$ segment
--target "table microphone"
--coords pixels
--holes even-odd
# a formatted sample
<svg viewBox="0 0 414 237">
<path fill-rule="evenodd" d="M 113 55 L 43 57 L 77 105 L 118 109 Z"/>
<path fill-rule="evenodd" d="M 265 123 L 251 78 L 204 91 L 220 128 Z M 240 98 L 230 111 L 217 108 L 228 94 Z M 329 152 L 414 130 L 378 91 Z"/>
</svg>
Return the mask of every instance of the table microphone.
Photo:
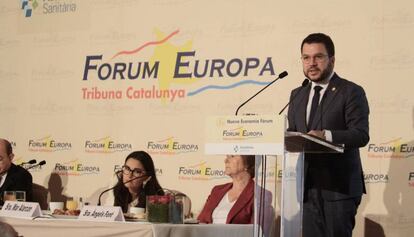
<svg viewBox="0 0 414 237">
<path fill-rule="evenodd" d="M 97 206 L 100 206 L 101 204 L 101 198 L 103 194 L 109 191 L 114 189 L 117 185 L 116 183 L 116 185 L 101 192 L 98 198 L 98 201 Z M 147 174 L 143 174 L 143 175 L 135 177 L 134 178 L 122 183 L 123 185 L 127 183 L 132 182 L 134 180 L 148 176 Z M 117 171 L 116 174 L 117 177 L 120 181 L 120 176 L 118 176 L 122 173 L 122 169 L 121 171 Z M 152 177 L 150 176 L 149 176 L 150 178 Z"/>
<path fill-rule="evenodd" d="M 307 79 L 305 79 L 302 83 L 302 84 L 298 91 L 295 95 L 293 95 L 292 99 L 289 100 L 289 101 L 282 109 L 278 114 L 280 115 L 290 104 L 292 102 L 293 102 L 296 97 L 300 92 L 303 88 L 304 88 L 309 84 L 309 80 Z"/>
<path fill-rule="evenodd" d="M 26 164 L 35 164 L 37 162 L 36 159 L 31 159 L 33 160 L 30 160 L 26 162 L 22 162 L 19 166 L 22 166 Z"/>
<path fill-rule="evenodd" d="M 239 109 L 249 102 L 249 101 L 255 97 L 268 87 L 278 80 L 283 78 L 287 76 L 288 74 L 288 72 L 286 71 L 282 71 L 284 72 L 280 73 L 276 79 L 272 81 L 260 90 L 255 94 L 252 96 L 247 100 L 240 105 L 237 109 L 235 113 L 236 117 L 238 114 Z"/>
<path fill-rule="evenodd" d="M 41 161 L 37 164 L 34 165 L 27 168 L 25 169 L 28 170 L 37 166 L 41 166 L 47 163 L 46 162 L 44 159 L 43 161 Z"/>
</svg>

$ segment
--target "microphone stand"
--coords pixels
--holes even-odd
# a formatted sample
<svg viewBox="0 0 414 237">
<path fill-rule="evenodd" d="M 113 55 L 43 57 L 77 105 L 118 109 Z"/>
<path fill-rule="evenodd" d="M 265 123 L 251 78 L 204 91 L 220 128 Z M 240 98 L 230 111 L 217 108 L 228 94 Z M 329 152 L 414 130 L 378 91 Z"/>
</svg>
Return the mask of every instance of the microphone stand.
<svg viewBox="0 0 414 237">
<path fill-rule="evenodd" d="M 27 170 L 31 169 L 37 166 L 41 166 L 47 163 L 46 162 L 44 159 L 43 161 L 39 162 L 39 163 L 34 165 L 27 168 L 25 169 Z"/>
<path fill-rule="evenodd" d="M 302 84 L 299 90 L 292 98 L 281 110 L 278 114 L 279 116 L 287 107 L 287 105 L 288 107 L 293 100 L 294 102 L 294 100 L 299 93 L 300 95 L 300 91 L 309 84 L 309 80 L 307 79 L 306 79 L 302 82 Z"/>
<path fill-rule="evenodd" d="M 22 166 L 28 164 L 35 164 L 37 162 L 36 159 L 31 159 L 33 160 L 30 160 L 26 162 L 23 162 L 18 166 Z"/>
<path fill-rule="evenodd" d="M 99 198 L 98 196 L 98 201 L 97 206 L 100 206 L 101 204 L 101 199 L 102 195 L 109 191 L 114 189 L 117 185 L 117 184 L 112 187 L 107 189 L 100 193 Z M 133 181 L 137 179 L 142 178 L 148 176 L 146 173 L 145 175 L 137 176 L 139 177 L 134 177 L 134 178 L 122 183 L 123 185 Z M 119 177 L 117 172 L 117 177 Z"/>
<path fill-rule="evenodd" d="M 264 90 L 274 83 L 278 80 L 283 78 L 288 75 L 287 71 L 283 71 L 283 72 L 279 74 L 277 78 L 268 84 L 247 100 L 240 105 L 237 109 L 235 113 L 236 117 L 238 114 L 239 109 L 249 102 L 249 101 L 255 97 Z"/>
</svg>

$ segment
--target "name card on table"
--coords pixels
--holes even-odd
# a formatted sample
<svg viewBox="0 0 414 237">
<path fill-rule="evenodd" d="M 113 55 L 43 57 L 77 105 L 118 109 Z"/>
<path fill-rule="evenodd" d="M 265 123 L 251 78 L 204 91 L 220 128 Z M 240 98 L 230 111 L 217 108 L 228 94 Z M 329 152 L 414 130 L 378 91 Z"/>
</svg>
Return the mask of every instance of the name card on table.
<svg viewBox="0 0 414 237">
<path fill-rule="evenodd" d="M 10 217 L 31 218 L 39 216 L 41 216 L 41 209 L 39 203 L 35 202 L 24 202 L 10 201 L 6 201 L 3 206 L 0 212 L 0 215 Z"/>
<path fill-rule="evenodd" d="M 121 207 L 107 206 L 89 206 L 89 205 L 83 207 L 78 218 L 79 220 L 100 221 L 118 221 L 123 222 L 125 221 Z"/>
</svg>

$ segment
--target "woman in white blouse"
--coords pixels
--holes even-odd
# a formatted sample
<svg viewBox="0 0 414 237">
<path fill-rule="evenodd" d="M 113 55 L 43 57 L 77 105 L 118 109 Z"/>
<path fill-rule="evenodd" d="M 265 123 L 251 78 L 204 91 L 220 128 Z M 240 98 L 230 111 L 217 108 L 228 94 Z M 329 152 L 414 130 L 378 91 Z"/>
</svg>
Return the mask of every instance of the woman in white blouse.
<svg viewBox="0 0 414 237">
<path fill-rule="evenodd" d="M 197 219 L 202 223 L 215 223 L 238 224 L 249 224 L 253 223 L 254 217 L 254 181 L 255 155 L 227 155 L 225 162 L 225 174 L 232 178 L 232 182 L 221 185 L 215 186 L 212 190 L 202 210 Z"/>
</svg>

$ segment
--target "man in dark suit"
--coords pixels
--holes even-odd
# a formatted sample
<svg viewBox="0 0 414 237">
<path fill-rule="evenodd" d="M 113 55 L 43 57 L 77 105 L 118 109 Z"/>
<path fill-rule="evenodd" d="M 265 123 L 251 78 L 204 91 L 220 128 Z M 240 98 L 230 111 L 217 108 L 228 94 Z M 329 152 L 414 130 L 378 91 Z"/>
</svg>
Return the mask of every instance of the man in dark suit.
<svg viewBox="0 0 414 237">
<path fill-rule="evenodd" d="M 347 237 L 352 236 L 352 231 L 355 224 L 355 217 L 362 195 L 365 191 L 362 168 L 359 151 L 359 147 L 365 146 L 369 140 L 369 108 L 364 89 L 354 83 L 339 77 L 334 71 L 335 56 L 334 45 L 330 37 L 320 33 L 308 35 L 303 41 L 301 47 L 303 70 L 306 77 L 312 82 L 303 87 L 297 88 L 291 92 L 291 102 L 288 113 L 289 125 L 289 130 L 307 133 L 335 143 L 345 145 L 345 151 L 341 154 L 305 154 L 305 174 L 303 214 L 303 237 Z"/>
<path fill-rule="evenodd" d="M 4 139 L 0 139 L 0 194 L 1 196 L 0 201 L 0 205 L 3 205 L 3 195 L 4 191 L 26 191 L 26 201 L 32 201 L 32 177 L 30 173 L 22 167 L 14 165 L 12 162 L 14 156 L 10 142 Z"/>
</svg>

